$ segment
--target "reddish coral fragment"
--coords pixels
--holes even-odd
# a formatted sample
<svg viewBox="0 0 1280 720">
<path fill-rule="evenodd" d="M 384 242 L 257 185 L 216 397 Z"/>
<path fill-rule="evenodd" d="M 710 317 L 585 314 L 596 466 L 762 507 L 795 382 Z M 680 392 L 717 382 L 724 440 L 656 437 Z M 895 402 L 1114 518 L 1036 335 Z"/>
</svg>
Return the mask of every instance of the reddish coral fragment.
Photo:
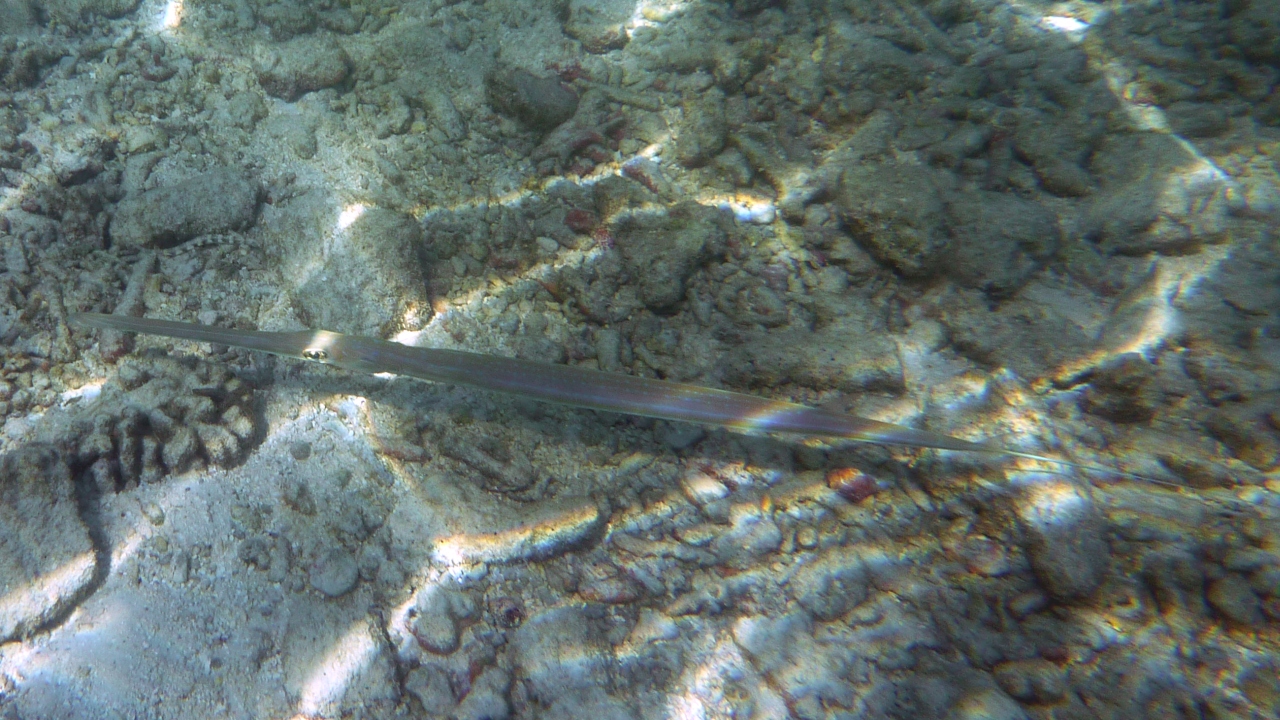
<svg viewBox="0 0 1280 720">
<path fill-rule="evenodd" d="M 828 487 L 850 502 L 858 503 L 875 494 L 878 490 L 877 484 L 873 478 L 856 468 L 836 468 L 827 473 L 826 480 Z"/>
<path fill-rule="evenodd" d="M 577 233 L 588 233 L 599 224 L 599 219 L 594 212 L 582 209 L 575 208 L 570 210 L 566 213 L 564 222 L 567 227 Z"/>
</svg>

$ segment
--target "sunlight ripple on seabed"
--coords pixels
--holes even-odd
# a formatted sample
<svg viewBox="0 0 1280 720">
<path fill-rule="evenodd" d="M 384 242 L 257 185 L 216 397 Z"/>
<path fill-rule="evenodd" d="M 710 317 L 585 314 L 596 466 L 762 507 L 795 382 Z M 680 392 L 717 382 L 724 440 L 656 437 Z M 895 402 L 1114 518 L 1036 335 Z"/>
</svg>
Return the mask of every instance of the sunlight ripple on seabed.
<svg viewBox="0 0 1280 720">
<path fill-rule="evenodd" d="M 297 707 L 299 714 L 296 718 L 304 718 L 329 713 L 342 698 L 353 679 L 369 666 L 379 649 L 371 633 L 371 629 L 365 620 L 354 622 L 344 636 L 328 650 L 304 682 Z"/>
</svg>

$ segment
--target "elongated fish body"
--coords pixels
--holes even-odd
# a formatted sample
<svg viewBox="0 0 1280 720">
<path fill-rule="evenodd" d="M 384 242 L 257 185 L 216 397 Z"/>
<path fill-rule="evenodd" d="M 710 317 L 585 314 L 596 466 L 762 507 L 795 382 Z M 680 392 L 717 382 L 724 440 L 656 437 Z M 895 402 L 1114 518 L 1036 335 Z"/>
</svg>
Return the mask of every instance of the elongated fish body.
<svg viewBox="0 0 1280 720">
<path fill-rule="evenodd" d="M 872 443 L 1018 456 L 1081 467 L 1076 464 L 804 405 L 718 389 L 560 365 L 462 351 L 414 347 L 377 339 L 322 331 L 265 332 L 219 328 L 179 322 L 90 313 L 72 313 L 68 320 L 79 326 L 156 335 L 221 344 L 314 361 L 364 373 L 389 373 L 434 382 L 462 385 L 576 407 L 723 427 L 738 431 L 767 432 L 843 439 Z"/>
</svg>

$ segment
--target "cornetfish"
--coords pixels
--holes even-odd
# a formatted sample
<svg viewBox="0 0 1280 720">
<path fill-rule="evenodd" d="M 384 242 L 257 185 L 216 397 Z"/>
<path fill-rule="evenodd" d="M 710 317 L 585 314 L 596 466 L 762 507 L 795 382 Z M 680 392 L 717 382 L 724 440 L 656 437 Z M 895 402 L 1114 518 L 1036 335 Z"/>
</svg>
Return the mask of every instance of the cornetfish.
<svg viewBox="0 0 1280 720">
<path fill-rule="evenodd" d="M 1010 449 L 786 401 L 775 400 L 737 392 L 569 366 L 455 350 L 414 347 L 373 338 L 316 330 L 273 332 L 231 329 L 181 322 L 92 313 L 70 313 L 67 320 L 73 325 L 220 344 L 321 363 L 368 374 L 387 373 L 433 382 L 462 385 L 563 405 L 720 427 L 736 431 L 774 433 L 1025 458 L 1065 466 L 1132 477 L 1142 477 L 1102 466 L 1088 465 Z"/>
</svg>

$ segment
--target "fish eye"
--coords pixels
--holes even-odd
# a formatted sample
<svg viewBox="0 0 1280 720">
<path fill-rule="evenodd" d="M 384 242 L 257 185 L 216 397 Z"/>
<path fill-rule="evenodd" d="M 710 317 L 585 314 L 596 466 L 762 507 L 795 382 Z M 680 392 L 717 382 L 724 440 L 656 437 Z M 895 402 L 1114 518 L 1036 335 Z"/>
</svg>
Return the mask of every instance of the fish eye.
<svg viewBox="0 0 1280 720">
<path fill-rule="evenodd" d="M 328 351 L 320 348 L 308 348 L 302 351 L 301 356 L 305 359 L 321 362 L 327 362 L 330 358 Z"/>
</svg>

